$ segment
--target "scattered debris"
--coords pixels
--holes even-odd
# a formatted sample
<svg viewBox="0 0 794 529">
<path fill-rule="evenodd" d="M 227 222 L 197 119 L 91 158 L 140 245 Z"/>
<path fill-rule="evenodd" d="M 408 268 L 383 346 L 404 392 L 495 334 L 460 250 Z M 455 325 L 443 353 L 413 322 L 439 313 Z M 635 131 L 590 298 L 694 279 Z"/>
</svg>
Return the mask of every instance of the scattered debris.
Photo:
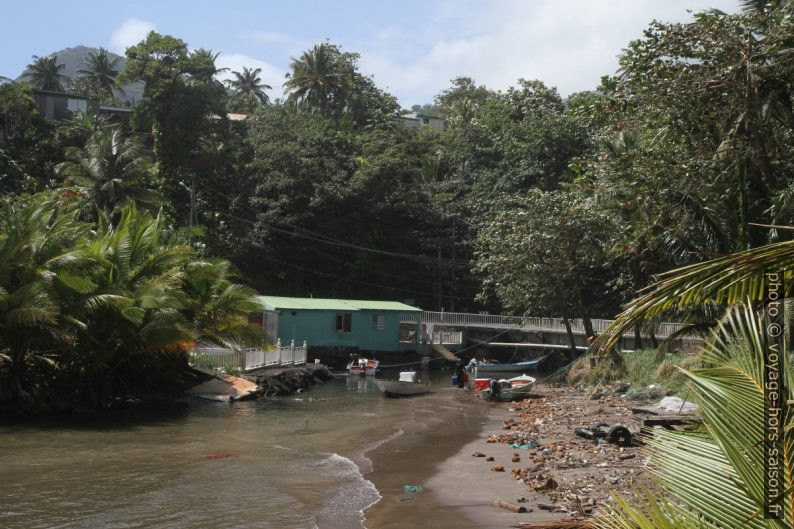
<svg viewBox="0 0 794 529">
<path fill-rule="evenodd" d="M 485 442 L 527 451 L 520 454 L 515 452 L 495 453 L 497 457 L 511 457 L 517 468 L 510 469 L 510 479 L 521 482 L 528 492 L 522 503 L 528 503 L 527 507 L 548 511 L 566 520 L 545 527 L 575 528 L 592 526 L 585 520 L 594 513 L 600 505 L 610 504 L 612 490 L 629 496 L 635 488 L 652 486 L 647 472 L 649 461 L 647 457 L 636 457 L 642 440 L 636 438 L 642 427 L 642 418 L 632 414 L 631 405 L 616 392 L 626 390 L 628 386 L 619 385 L 611 388 L 615 392 L 603 391 L 594 399 L 587 393 L 568 387 L 544 387 L 545 395 L 540 398 L 513 403 L 509 408 L 515 415 L 500 424 L 498 432 L 488 436 Z M 585 417 L 598 420 L 588 428 L 576 428 Z M 495 472 L 505 472 L 501 464 L 490 469 Z M 532 528 L 545 526 L 528 524 L 516 527 Z"/>
</svg>

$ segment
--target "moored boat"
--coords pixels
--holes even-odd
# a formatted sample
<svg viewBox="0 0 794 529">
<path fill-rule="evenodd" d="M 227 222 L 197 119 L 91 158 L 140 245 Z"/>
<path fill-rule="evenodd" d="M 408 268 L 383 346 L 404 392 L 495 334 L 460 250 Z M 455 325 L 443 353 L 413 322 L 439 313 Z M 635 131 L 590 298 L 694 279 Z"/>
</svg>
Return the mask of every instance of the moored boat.
<svg viewBox="0 0 794 529">
<path fill-rule="evenodd" d="M 528 395 L 531 391 L 536 379 L 524 374 L 507 380 L 497 380 L 493 379 L 487 388 L 482 389 L 481 395 L 488 400 L 501 401 L 509 401 L 522 399 Z"/>
<path fill-rule="evenodd" d="M 375 376 L 379 361 L 374 359 L 358 358 L 354 358 L 347 366 L 348 372 L 352 375 L 364 375 Z"/>
<path fill-rule="evenodd" d="M 477 363 L 470 366 L 474 373 L 474 378 L 495 378 L 513 373 L 522 373 L 530 369 L 537 369 L 538 364 L 545 359 L 547 354 L 537 359 L 513 363 L 496 363 L 492 364 L 486 363 Z"/>
<path fill-rule="evenodd" d="M 401 372 L 397 381 L 376 380 L 376 384 L 386 396 L 391 396 L 398 397 L 416 395 L 426 393 L 430 391 L 430 383 L 421 381 L 414 370 L 409 372 Z"/>
</svg>

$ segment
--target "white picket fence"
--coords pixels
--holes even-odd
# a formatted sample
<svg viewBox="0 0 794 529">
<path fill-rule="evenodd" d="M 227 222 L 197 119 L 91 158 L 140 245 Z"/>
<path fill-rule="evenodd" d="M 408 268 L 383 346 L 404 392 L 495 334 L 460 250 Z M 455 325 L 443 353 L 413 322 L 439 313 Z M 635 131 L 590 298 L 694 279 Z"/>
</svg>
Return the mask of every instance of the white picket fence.
<svg viewBox="0 0 794 529">
<path fill-rule="evenodd" d="M 305 364 L 307 356 L 307 345 L 305 341 L 301 347 L 296 347 L 293 341 L 289 346 L 284 347 L 279 340 L 272 350 L 264 350 L 260 348 L 250 348 L 237 351 L 221 347 L 207 346 L 195 347 L 190 352 L 191 362 L 199 367 L 213 369 L 240 370 L 244 372 L 263 367 L 297 366 Z"/>
</svg>

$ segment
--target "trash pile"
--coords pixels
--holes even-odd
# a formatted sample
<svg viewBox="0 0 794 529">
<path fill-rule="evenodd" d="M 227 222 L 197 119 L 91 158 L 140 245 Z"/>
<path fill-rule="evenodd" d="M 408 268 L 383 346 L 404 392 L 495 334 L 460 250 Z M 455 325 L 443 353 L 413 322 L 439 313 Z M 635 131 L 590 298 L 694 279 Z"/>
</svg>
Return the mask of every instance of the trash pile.
<svg viewBox="0 0 794 529">
<path fill-rule="evenodd" d="M 616 491 L 622 495 L 632 495 L 632 488 L 650 486 L 646 470 L 649 462 L 637 445 L 639 441 L 636 437 L 640 427 L 633 415 L 629 404 L 616 393 L 598 395 L 594 400 L 590 394 L 566 387 L 544 387 L 544 398 L 523 400 L 512 404 L 511 410 L 517 414 L 500 425 L 502 430 L 487 437 L 486 443 L 509 446 L 510 451 L 502 465 L 506 474 L 523 483 L 529 495 L 517 501 L 527 505 L 530 512 L 533 508 L 560 513 L 565 517 L 583 517 L 594 513 L 600 504 L 610 501 L 611 492 Z M 487 456 L 481 452 L 476 452 L 475 456 Z M 485 460 L 495 460 L 492 455 Z"/>
</svg>

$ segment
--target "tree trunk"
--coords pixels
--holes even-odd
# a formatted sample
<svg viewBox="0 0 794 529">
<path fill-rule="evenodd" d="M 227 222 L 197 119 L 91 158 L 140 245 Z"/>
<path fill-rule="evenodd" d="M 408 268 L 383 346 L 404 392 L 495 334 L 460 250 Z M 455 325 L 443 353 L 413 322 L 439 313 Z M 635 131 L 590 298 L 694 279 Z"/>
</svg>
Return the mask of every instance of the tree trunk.
<svg viewBox="0 0 794 529">
<path fill-rule="evenodd" d="M 640 324 L 635 324 L 634 329 L 634 350 L 641 350 L 643 347 L 641 332 L 641 328 Z"/>
<path fill-rule="evenodd" d="M 568 318 L 564 316 L 563 321 L 566 329 L 566 333 L 568 337 L 569 342 L 569 346 L 571 353 L 571 359 L 575 358 L 577 353 L 576 345 L 574 336 L 571 327 L 570 322 Z"/>
<path fill-rule="evenodd" d="M 652 329 L 649 333 L 649 335 L 651 342 L 653 348 L 658 350 L 659 348 L 659 343 L 656 336 L 655 337 L 655 333 Z"/>
</svg>

